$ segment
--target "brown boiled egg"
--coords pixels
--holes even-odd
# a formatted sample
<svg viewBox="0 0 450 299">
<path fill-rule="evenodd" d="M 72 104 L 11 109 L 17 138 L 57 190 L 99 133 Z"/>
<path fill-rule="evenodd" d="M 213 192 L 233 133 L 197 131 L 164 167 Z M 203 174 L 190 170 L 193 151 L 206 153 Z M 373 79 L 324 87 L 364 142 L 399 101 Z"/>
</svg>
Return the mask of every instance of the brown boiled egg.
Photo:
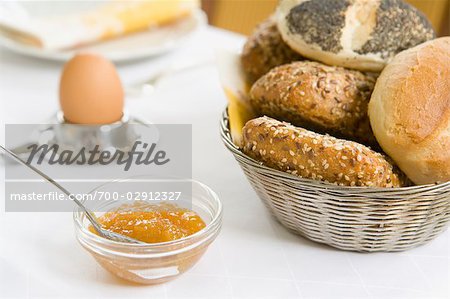
<svg viewBox="0 0 450 299">
<path fill-rule="evenodd" d="M 109 124 L 118 121 L 122 118 L 124 102 L 124 91 L 118 74 L 114 66 L 111 62 L 99 55 L 87 53 L 78 54 L 66 63 L 63 69 L 60 82 L 59 94 L 60 104 L 66 121 L 71 123 L 82 124 Z"/>
</svg>

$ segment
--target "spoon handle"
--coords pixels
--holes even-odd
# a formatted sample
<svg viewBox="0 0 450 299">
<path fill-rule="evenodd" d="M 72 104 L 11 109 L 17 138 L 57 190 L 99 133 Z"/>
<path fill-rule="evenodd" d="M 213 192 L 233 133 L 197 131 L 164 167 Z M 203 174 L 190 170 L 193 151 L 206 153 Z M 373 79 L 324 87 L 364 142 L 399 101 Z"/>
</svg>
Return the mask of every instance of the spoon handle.
<svg viewBox="0 0 450 299">
<path fill-rule="evenodd" d="M 89 210 L 66 189 L 50 177 L 36 168 L 32 165 L 25 162 L 17 155 L 13 152 L 5 148 L 4 146 L 0 145 L 0 148 L 11 157 L 21 164 L 31 169 L 60 190 L 76 203 L 82 210 L 86 215 L 86 216 L 91 223 L 99 234 L 104 235 L 101 228 L 98 223 L 94 214 Z"/>
</svg>

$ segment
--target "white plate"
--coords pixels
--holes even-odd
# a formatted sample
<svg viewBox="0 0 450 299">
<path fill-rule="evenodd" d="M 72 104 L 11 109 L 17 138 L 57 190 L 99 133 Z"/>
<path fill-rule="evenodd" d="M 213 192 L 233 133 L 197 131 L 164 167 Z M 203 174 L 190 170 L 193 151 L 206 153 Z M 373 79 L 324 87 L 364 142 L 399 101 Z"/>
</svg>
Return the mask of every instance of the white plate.
<svg viewBox="0 0 450 299">
<path fill-rule="evenodd" d="M 0 34 L 0 45 L 14 52 L 29 56 L 45 59 L 59 61 L 66 61 L 72 57 L 76 51 L 88 51 L 100 54 L 115 62 L 128 61 L 159 55 L 179 47 L 197 30 L 206 23 L 207 18 L 203 11 L 199 10 L 190 16 L 182 19 L 172 24 L 125 36 L 91 45 L 80 47 L 75 50 L 61 51 L 48 50 L 27 45 L 10 39 Z"/>
</svg>

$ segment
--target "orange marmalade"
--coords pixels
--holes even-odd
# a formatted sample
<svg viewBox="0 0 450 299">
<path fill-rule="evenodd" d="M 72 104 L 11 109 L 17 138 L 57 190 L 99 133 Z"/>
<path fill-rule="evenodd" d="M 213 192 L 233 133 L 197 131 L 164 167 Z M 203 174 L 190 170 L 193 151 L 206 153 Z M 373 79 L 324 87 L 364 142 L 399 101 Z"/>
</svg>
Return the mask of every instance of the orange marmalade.
<svg viewBox="0 0 450 299">
<path fill-rule="evenodd" d="M 143 242 L 152 243 L 160 243 L 179 239 L 193 234 L 205 227 L 205 223 L 198 214 L 188 209 L 181 208 L 173 204 L 166 203 L 152 204 L 145 202 L 135 202 L 132 204 L 125 204 L 107 212 L 97 219 L 104 229 L 130 237 Z M 95 232 L 94 228 L 91 225 L 90 231 Z"/>
</svg>

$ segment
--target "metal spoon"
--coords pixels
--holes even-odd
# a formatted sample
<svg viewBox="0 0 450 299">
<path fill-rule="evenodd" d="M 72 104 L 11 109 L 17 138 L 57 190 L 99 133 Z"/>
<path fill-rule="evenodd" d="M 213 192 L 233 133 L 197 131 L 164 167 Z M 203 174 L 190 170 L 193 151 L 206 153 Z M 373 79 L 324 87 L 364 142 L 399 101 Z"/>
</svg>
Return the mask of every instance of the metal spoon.
<svg viewBox="0 0 450 299">
<path fill-rule="evenodd" d="M 24 162 L 21 158 L 11 151 L 0 145 L 0 148 L 11 157 L 21 164 L 31 169 L 50 183 L 59 189 L 77 204 L 82 210 L 85 214 L 87 218 L 90 222 L 99 235 L 105 238 L 115 241 L 127 243 L 145 244 L 145 243 L 129 237 L 113 232 L 103 229 L 97 221 L 96 217 L 94 213 L 88 209 L 67 190 L 58 183 L 48 176 L 33 166 Z"/>
</svg>

